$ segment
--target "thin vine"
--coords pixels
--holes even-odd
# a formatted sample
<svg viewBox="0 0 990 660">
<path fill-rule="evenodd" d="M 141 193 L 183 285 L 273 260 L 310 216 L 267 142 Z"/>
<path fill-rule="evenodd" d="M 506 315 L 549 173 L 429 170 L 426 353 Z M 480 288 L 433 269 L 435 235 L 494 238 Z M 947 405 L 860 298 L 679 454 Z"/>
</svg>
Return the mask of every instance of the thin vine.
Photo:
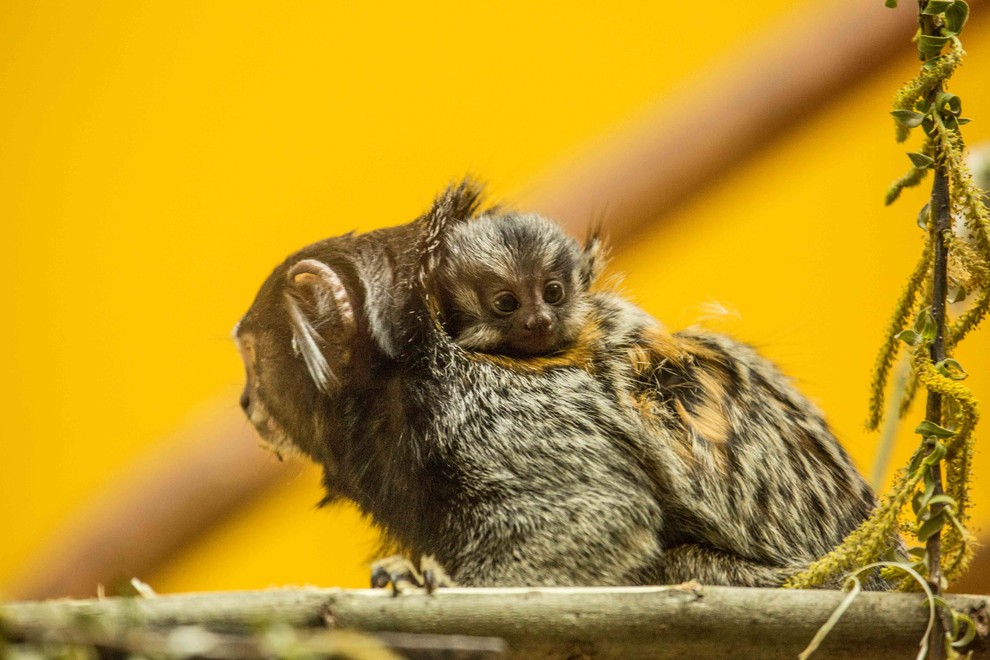
<svg viewBox="0 0 990 660">
<path fill-rule="evenodd" d="M 983 192 L 975 185 L 963 155 L 961 99 L 945 89 L 965 54 L 959 36 L 969 16 L 969 8 L 964 0 L 919 0 L 919 30 L 916 40 L 922 66 L 919 74 L 896 93 L 892 109 L 898 143 L 905 141 L 917 127 L 924 136 L 919 150 L 908 154 L 912 167 L 887 190 L 886 204 L 894 202 L 906 187 L 919 185 L 931 171 L 935 175 L 931 201 L 918 213 L 918 223 L 925 231 L 924 247 L 891 316 L 873 371 L 868 427 L 875 431 L 882 420 L 886 391 L 899 350 L 908 350 L 912 371 L 899 412 L 905 415 L 916 392 L 924 389 L 928 394 L 926 417 L 915 429 L 922 439 L 909 464 L 896 473 L 893 485 L 870 516 L 835 549 L 787 582 L 786 587 L 806 588 L 832 582 L 845 573 L 857 571 L 885 556 L 898 562 L 881 570 L 881 575 L 904 590 L 917 589 L 917 579 L 903 577 L 906 569 L 923 576 L 937 599 L 941 588 L 964 573 L 972 556 L 972 539 L 966 528 L 970 505 L 969 488 L 974 429 L 979 419 L 976 399 L 962 381 L 967 375 L 962 366 L 948 355 L 990 313 L 990 220 Z M 956 657 L 959 646 L 957 616 L 942 606 L 942 625 L 937 625 L 932 651 L 942 657 Z M 921 544 L 899 557 L 897 539 L 902 530 Z M 953 319 L 946 314 L 947 304 L 969 300 L 967 307 Z M 896 6 L 896 0 L 887 0 L 887 6 Z"/>
</svg>

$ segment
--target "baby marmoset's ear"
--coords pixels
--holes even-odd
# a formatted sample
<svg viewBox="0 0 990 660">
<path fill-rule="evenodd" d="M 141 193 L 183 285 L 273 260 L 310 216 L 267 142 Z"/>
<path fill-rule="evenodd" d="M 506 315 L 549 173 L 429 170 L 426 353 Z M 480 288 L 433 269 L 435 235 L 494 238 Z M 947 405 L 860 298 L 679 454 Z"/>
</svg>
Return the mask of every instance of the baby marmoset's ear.
<svg viewBox="0 0 990 660">
<path fill-rule="evenodd" d="M 601 227 L 597 225 L 591 228 L 585 242 L 581 255 L 581 262 L 579 272 L 579 277 L 582 288 L 587 291 L 603 272 L 608 259 L 608 250 L 601 235 Z"/>
<path fill-rule="evenodd" d="M 303 259 L 288 269 L 285 296 L 293 338 L 294 353 L 303 360 L 310 376 L 321 392 L 328 395 L 340 384 L 340 369 L 349 362 L 356 325 L 351 297 L 337 272 L 327 264 L 314 259 Z"/>
</svg>

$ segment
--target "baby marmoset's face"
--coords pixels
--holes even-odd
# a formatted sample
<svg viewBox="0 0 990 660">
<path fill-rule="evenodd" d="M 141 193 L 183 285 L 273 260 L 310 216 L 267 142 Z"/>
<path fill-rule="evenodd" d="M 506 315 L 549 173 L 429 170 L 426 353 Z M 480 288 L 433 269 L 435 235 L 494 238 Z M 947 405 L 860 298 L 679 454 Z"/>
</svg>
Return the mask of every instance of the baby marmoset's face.
<svg viewBox="0 0 990 660">
<path fill-rule="evenodd" d="M 441 272 L 441 294 L 447 330 L 458 344 L 469 350 L 524 356 L 549 354 L 564 348 L 576 338 L 587 312 L 586 291 L 582 276 L 584 256 L 580 246 L 554 223 L 537 215 L 508 213 L 500 215 L 484 215 L 455 227 L 449 236 L 447 253 Z"/>
</svg>

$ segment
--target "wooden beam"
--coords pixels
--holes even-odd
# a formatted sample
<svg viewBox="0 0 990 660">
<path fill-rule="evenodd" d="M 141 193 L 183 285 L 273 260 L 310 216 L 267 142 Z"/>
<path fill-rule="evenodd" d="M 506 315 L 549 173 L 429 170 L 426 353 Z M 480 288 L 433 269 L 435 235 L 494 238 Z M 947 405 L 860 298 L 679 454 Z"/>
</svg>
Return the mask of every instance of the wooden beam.
<svg viewBox="0 0 990 660">
<path fill-rule="evenodd" d="M 658 219 L 775 140 L 813 112 L 831 102 L 874 73 L 896 61 L 909 61 L 917 55 L 911 39 L 917 29 L 917 5 L 908 1 L 892 11 L 878 1 L 844 0 L 807 6 L 777 26 L 752 38 L 749 46 L 740 48 L 680 89 L 668 93 L 641 120 L 621 130 L 617 136 L 538 182 L 518 200 L 520 207 L 539 211 L 565 225 L 574 235 L 583 237 L 591 222 L 603 222 L 612 243 L 619 246 Z M 987 4 L 982 0 L 969 2 L 974 17 Z"/>
<path fill-rule="evenodd" d="M 804 591 L 679 585 L 674 587 L 586 588 L 442 589 L 432 595 L 416 590 L 394 597 L 385 590 L 291 589 L 142 598 L 7 604 L 0 606 L 0 619 L 9 640 L 29 640 L 39 634 L 50 640 L 58 631 L 95 630 L 104 637 L 129 631 L 169 630 L 179 626 L 195 626 L 226 635 L 248 634 L 279 622 L 295 629 L 323 629 L 494 638 L 505 640 L 514 656 L 623 658 L 628 657 L 674 657 L 795 658 L 846 595 L 842 592 L 823 590 Z M 921 594 L 863 592 L 855 600 L 815 654 L 815 659 L 865 657 L 876 659 L 915 657 L 927 624 L 928 609 Z M 947 596 L 950 605 L 978 620 L 980 631 L 970 648 L 979 657 L 990 650 L 987 596 Z"/>
<path fill-rule="evenodd" d="M 111 590 L 135 576 L 145 576 L 203 533 L 274 486 L 289 482 L 298 472 L 281 463 L 269 452 L 260 450 L 256 431 L 234 405 L 227 405 L 206 419 L 161 441 L 158 446 L 93 500 L 81 507 L 53 541 L 11 584 L 6 595 L 28 599 L 95 596 L 98 583 Z"/>
</svg>

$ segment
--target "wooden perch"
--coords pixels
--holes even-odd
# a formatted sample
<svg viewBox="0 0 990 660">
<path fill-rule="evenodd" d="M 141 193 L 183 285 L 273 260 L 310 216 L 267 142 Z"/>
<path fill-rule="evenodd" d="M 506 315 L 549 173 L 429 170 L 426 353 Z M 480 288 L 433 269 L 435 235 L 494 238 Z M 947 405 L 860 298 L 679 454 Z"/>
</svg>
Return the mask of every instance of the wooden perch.
<svg viewBox="0 0 990 660">
<path fill-rule="evenodd" d="M 669 587 L 577 588 L 443 589 L 432 595 L 415 590 L 393 597 L 390 591 L 301 588 L 144 598 L 14 603 L 0 606 L 0 621 L 8 641 L 80 640 L 80 631 L 88 631 L 104 642 L 138 631 L 143 634 L 175 633 L 182 625 L 218 640 L 247 638 L 278 623 L 306 636 L 344 630 L 382 634 L 384 645 L 408 649 L 421 635 L 433 640 L 456 639 L 468 657 L 492 657 L 500 648 L 491 638 L 505 640 L 511 655 L 550 657 L 684 657 L 795 658 L 846 595 L 841 591 L 756 589 L 685 585 Z M 916 594 L 866 592 L 859 595 L 813 657 L 818 658 L 868 657 L 874 659 L 915 657 L 927 624 L 928 608 L 923 596 Z M 977 621 L 978 633 L 969 648 L 977 658 L 990 653 L 990 600 L 987 596 L 947 596 L 949 604 Z M 201 657 L 222 657 L 200 647 Z"/>
</svg>

